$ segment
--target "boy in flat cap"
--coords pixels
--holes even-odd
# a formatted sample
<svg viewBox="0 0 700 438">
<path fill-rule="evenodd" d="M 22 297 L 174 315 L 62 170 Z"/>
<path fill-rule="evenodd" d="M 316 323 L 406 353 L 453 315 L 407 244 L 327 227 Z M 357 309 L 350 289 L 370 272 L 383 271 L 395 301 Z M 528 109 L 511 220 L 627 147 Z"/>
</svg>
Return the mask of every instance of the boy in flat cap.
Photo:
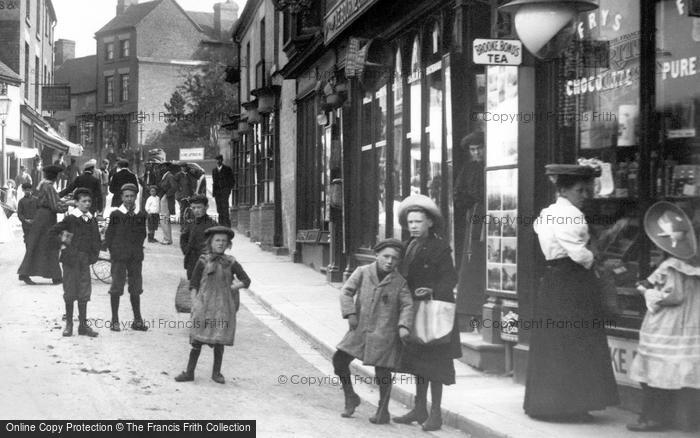
<svg viewBox="0 0 700 438">
<path fill-rule="evenodd" d="M 192 272 L 198 259 L 203 253 L 206 241 L 205 231 L 211 227 L 220 225 L 216 221 L 206 213 L 208 205 L 208 200 L 206 196 L 201 195 L 197 195 L 189 198 L 190 207 L 195 218 L 191 222 L 183 224 L 180 241 L 181 249 L 184 255 L 184 267 L 187 272 L 187 280 L 191 279 Z"/>
<path fill-rule="evenodd" d="M 63 285 L 66 316 L 66 326 L 63 332 L 63 336 L 73 336 L 73 321 L 74 301 L 78 301 L 79 317 L 79 323 L 78 334 L 93 337 L 99 335 L 86 323 L 86 308 L 91 296 L 91 289 L 90 266 L 97 261 L 101 245 L 101 240 L 97 223 L 95 217 L 91 214 L 92 194 L 88 188 L 77 188 L 73 195 L 76 207 L 71 213 L 67 214 L 62 221 L 51 228 L 51 233 L 59 239 L 63 247 L 60 258 L 63 268 Z"/>
<path fill-rule="evenodd" d="M 147 215 L 144 211 L 135 212 L 138 189 L 136 185 L 131 183 L 121 186 L 121 194 L 122 204 L 110 214 L 108 227 L 105 236 L 105 245 L 110 252 L 112 283 L 110 291 L 112 317 L 110 330 L 120 332 L 118 311 L 120 298 L 128 277 L 128 289 L 134 317 L 131 327 L 133 330 L 144 331 L 148 329 L 143 321 L 140 310 L 140 296 L 143 291 L 142 284 L 142 265 L 144 257 L 143 244 L 147 234 L 146 226 L 147 222 Z"/>
</svg>

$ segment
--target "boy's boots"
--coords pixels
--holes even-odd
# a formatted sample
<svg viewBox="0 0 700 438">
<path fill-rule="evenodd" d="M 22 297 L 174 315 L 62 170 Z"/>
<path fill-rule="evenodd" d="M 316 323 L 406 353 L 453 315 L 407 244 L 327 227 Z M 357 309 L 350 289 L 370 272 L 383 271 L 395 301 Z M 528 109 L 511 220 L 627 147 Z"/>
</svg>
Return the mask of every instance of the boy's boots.
<svg viewBox="0 0 700 438">
<path fill-rule="evenodd" d="M 66 322 L 66 326 L 62 334 L 62 335 L 67 337 L 72 336 L 73 332 L 73 316 L 74 308 L 73 301 L 65 301 L 65 305 L 66 313 L 65 318 Z"/>
<path fill-rule="evenodd" d="M 80 303 L 79 301 L 78 305 L 79 313 L 79 323 L 78 334 L 87 336 L 94 337 L 98 336 L 98 333 L 91 328 L 87 324 L 86 312 L 87 302 Z"/>
<path fill-rule="evenodd" d="M 140 308 L 140 295 L 136 294 L 130 294 L 130 299 L 134 316 L 134 320 L 131 326 L 132 330 L 143 331 L 147 331 L 148 327 L 144 323 L 141 315 Z"/>
<path fill-rule="evenodd" d="M 380 382 L 379 387 L 380 397 L 378 407 L 375 415 L 369 418 L 369 421 L 374 424 L 388 424 L 391 419 L 388 407 L 390 399 L 392 384 L 391 382 Z"/>
<path fill-rule="evenodd" d="M 118 313 L 120 299 L 120 295 L 110 295 L 111 310 L 112 314 L 110 330 L 115 332 L 119 332 L 120 330 L 119 320 Z"/>
<path fill-rule="evenodd" d="M 341 414 L 342 417 L 347 418 L 352 416 L 357 406 L 359 406 L 361 401 L 360 397 L 355 393 L 349 376 L 345 380 L 341 377 L 342 386 L 344 394 L 345 405 L 344 406 L 344 410 Z"/>
<path fill-rule="evenodd" d="M 179 382 L 194 381 L 194 370 L 195 370 L 199 355 L 201 351 L 201 346 L 198 348 L 193 347 L 190 352 L 187 370 L 181 373 L 175 377 L 175 381 Z"/>
<path fill-rule="evenodd" d="M 218 383 L 223 384 L 225 383 L 225 378 L 220 372 L 222 364 L 223 355 L 224 347 L 223 345 L 214 345 L 214 361 L 212 375 L 212 380 Z"/>
</svg>

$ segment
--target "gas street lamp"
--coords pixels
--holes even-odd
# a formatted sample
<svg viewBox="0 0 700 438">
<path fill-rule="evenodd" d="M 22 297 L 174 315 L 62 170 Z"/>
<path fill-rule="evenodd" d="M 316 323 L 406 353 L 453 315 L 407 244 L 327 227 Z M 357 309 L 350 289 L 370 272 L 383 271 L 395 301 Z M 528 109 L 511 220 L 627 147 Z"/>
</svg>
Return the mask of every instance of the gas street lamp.
<svg viewBox="0 0 700 438">
<path fill-rule="evenodd" d="M 5 133 L 6 120 L 9 113 L 11 103 L 11 99 L 7 95 L 2 95 L 0 98 L 0 119 L 1 133 L 0 140 L 1 144 L 0 161 L 0 183 L 3 187 L 5 183 L 6 171 L 6 164 Z"/>
</svg>

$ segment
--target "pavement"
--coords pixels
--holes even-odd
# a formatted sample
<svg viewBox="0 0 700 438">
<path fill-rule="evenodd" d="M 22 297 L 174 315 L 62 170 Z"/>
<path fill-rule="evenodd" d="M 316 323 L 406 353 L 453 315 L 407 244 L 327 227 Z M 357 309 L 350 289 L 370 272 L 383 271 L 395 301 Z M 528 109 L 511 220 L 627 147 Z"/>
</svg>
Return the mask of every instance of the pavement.
<svg viewBox="0 0 700 438">
<path fill-rule="evenodd" d="M 450 427 L 428 435 L 418 427 L 394 424 L 375 426 L 367 421 L 377 408 L 371 403 L 361 403 L 353 418 L 342 419 L 343 396 L 339 383 L 332 374 L 332 365 L 322 354 L 247 294 L 243 294 L 237 320 L 235 346 L 225 348 L 222 370 L 227 382 L 222 386 L 210 380 L 213 358 L 212 350 L 204 347 L 196 369 L 194 382 L 177 383 L 172 379 L 186 367 L 189 351 L 189 314 L 175 313 L 175 289 L 184 273 L 178 241 L 179 227 L 173 226 L 174 245 L 145 244 L 144 293 L 142 297 L 142 313 L 149 330 L 145 333 L 129 329 L 132 318 L 128 297 L 124 296 L 120 307 L 121 332 L 112 332 L 104 325 L 110 318 L 109 285 L 94 280 L 91 300 L 88 306 L 88 321 L 99 334 L 95 339 L 77 335 L 77 321 L 73 337 L 63 337 L 63 312 L 62 287 L 51 284 L 50 280 L 33 277 L 39 285 L 29 287 L 17 279 L 16 271 L 24 252 L 19 224 L 15 223 L 14 241 L 0 244 L 0 387 L 0 420 L 176 420 L 253 419 L 257 421 L 257 432 L 259 437 L 346 437 L 375 436 L 381 438 L 425 437 L 454 438 L 466 435 Z M 357 391 L 364 399 L 377 402 L 377 389 L 368 382 L 358 382 Z M 394 414 L 403 410 L 402 406 L 391 404 L 390 409 Z"/>
<path fill-rule="evenodd" d="M 444 388 L 442 408 L 444 423 L 475 437 L 506 437 L 529 438 L 556 437 L 589 438 L 593 436 L 610 437 L 639 437 L 641 434 L 628 431 L 625 425 L 636 420 L 637 414 L 618 408 L 611 408 L 593 413 L 595 422 L 580 424 L 546 422 L 534 420 L 524 414 L 522 407 L 525 387 L 513 382 L 512 378 L 485 374 L 455 359 L 457 383 Z M 238 233 L 233 243 L 232 252 L 253 280 L 249 295 L 303 337 L 328 359 L 347 330 L 347 322 L 341 318 L 339 304 L 340 284 L 327 284 L 324 276 L 303 265 L 290 262 L 289 258 L 262 251 L 257 245 Z M 391 397 L 398 403 L 406 406 L 403 410 L 392 408 L 392 415 L 402 415 L 412 404 L 415 388 L 410 376 L 397 374 Z M 698 438 L 698 433 L 671 432 L 641 435 L 646 436 L 661 436 L 671 438 Z M 351 369 L 360 376 L 373 377 L 374 368 L 361 365 L 355 361 Z M 369 399 L 369 403 L 376 403 L 376 399 Z"/>
</svg>

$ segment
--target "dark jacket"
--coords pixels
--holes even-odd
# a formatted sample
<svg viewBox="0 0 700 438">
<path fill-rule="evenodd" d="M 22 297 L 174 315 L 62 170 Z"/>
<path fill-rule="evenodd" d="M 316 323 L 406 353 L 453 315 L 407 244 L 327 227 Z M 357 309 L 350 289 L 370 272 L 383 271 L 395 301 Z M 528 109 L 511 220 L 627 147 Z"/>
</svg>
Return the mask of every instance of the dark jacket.
<svg viewBox="0 0 700 438">
<path fill-rule="evenodd" d="M 121 197 L 121 187 L 125 184 L 130 183 L 136 185 L 138 190 L 138 181 L 136 176 L 131 171 L 126 168 L 122 169 L 124 170 L 119 170 L 111 177 L 109 187 L 109 191 L 114 195 L 112 199 L 111 206 L 114 207 L 118 207 L 122 204 Z"/>
<path fill-rule="evenodd" d="M 189 173 L 182 172 L 178 172 L 174 177 L 177 183 L 178 189 L 176 195 L 176 199 L 181 200 L 190 197 L 194 194 L 194 190 L 196 181 Z"/>
<path fill-rule="evenodd" d="M 63 190 L 59 192 L 59 196 L 62 197 L 70 193 L 77 188 L 86 188 L 90 190 L 92 195 L 92 204 L 90 210 L 91 214 L 97 211 L 102 211 L 104 203 L 102 196 L 101 184 L 99 179 L 95 177 L 91 171 L 86 171 L 75 179 Z"/>
<path fill-rule="evenodd" d="M 17 215 L 22 224 L 23 231 L 26 235 L 30 229 L 32 224 L 27 220 L 33 220 L 36 214 L 38 207 L 38 199 L 33 195 L 28 197 L 24 197 L 19 200 L 17 210 Z"/>
<path fill-rule="evenodd" d="M 75 266 L 80 262 L 79 253 L 85 253 L 88 257 L 87 259 L 90 265 L 96 262 L 99 255 L 101 244 L 101 238 L 96 220 L 93 216 L 90 220 L 86 221 L 81 217 L 77 217 L 72 214 L 67 214 L 63 220 L 52 227 L 50 232 L 57 240 L 61 231 L 67 231 L 73 234 L 71 241 L 61 253 L 60 260 L 65 266 Z"/>
<path fill-rule="evenodd" d="M 178 183 L 175 177 L 172 172 L 168 172 L 163 175 L 162 179 L 159 184 L 159 186 L 165 196 L 169 198 L 174 198 L 178 190 Z"/>
<path fill-rule="evenodd" d="M 195 219 L 193 223 L 187 224 L 183 227 L 180 239 L 180 246 L 182 251 L 185 256 L 184 261 L 184 267 L 190 276 L 199 257 L 203 254 L 204 246 L 206 241 L 205 230 L 211 227 L 219 225 L 216 220 L 205 214 L 203 217 Z"/>
<path fill-rule="evenodd" d="M 234 184 L 234 181 L 232 169 L 228 165 L 223 165 L 220 172 L 217 166 L 212 170 L 213 184 L 213 191 L 212 193 L 214 197 L 228 197 L 232 188 Z"/>
<path fill-rule="evenodd" d="M 120 260 L 124 261 L 133 260 L 142 261 L 144 257 L 143 246 L 143 242 L 147 235 L 147 216 L 145 212 L 141 211 L 130 217 L 126 214 L 126 209 L 121 207 L 112 211 L 109 218 L 109 221 L 105 236 L 105 246 L 110 252 L 110 256 L 112 260 Z"/>
</svg>

